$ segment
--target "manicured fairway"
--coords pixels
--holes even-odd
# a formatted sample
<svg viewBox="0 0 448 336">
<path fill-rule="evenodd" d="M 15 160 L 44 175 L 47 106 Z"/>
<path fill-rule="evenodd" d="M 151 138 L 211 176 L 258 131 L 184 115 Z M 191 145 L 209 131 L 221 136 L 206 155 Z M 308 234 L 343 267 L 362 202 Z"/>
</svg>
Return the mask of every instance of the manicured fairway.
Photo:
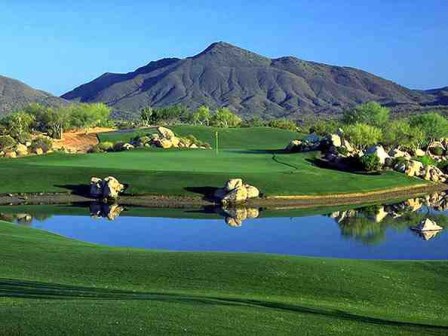
<svg viewBox="0 0 448 336">
<path fill-rule="evenodd" d="M 291 131 L 265 127 L 241 128 L 220 128 L 200 126 L 182 125 L 170 127 L 178 136 L 185 136 L 192 135 L 201 141 L 206 142 L 215 147 L 215 135 L 218 131 L 219 148 L 226 149 L 273 149 L 284 148 L 290 141 L 302 137 L 299 133 Z M 127 142 L 134 137 L 148 134 L 157 133 L 155 128 L 149 128 L 147 129 L 139 129 L 131 131 L 122 131 L 103 133 L 99 134 L 100 141 L 113 141 L 111 142 L 122 141 Z"/>
<path fill-rule="evenodd" d="M 448 262 L 406 262 L 364 261 L 291 257 L 248 254 L 162 252 L 103 247 L 71 240 L 31 228 L 0 222 L 0 279 L 0 317 L 1 333 L 6 335 L 125 334 L 260 335 L 294 335 L 301 334 L 328 335 L 333 334 L 362 335 L 445 335 L 448 331 Z"/>
<path fill-rule="evenodd" d="M 423 183 L 421 179 L 409 178 L 402 174 L 391 172 L 376 176 L 349 173 L 316 167 L 311 162 L 316 153 L 298 154 L 285 154 L 272 152 L 251 150 L 223 150 L 218 155 L 212 150 L 137 150 L 126 152 L 78 155 L 56 154 L 39 157 L 36 156 L 12 160 L 0 159 L 0 175 L 6 177 L 0 185 L 0 193 L 19 192 L 62 192 L 72 190 L 88 183 L 91 176 L 114 176 L 124 183 L 129 184 L 128 194 L 179 195 L 198 195 L 207 187 L 221 187 L 228 178 L 240 177 L 257 186 L 266 195 L 292 195 L 305 194 L 312 195 L 369 191 Z"/>
</svg>

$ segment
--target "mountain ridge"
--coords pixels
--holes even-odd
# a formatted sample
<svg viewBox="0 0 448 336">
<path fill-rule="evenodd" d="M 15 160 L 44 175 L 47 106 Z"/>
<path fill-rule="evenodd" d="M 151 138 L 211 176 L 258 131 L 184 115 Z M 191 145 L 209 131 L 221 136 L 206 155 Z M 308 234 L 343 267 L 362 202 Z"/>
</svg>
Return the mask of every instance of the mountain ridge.
<svg viewBox="0 0 448 336">
<path fill-rule="evenodd" d="M 224 42 L 215 42 L 196 55 L 184 58 L 165 58 L 151 62 L 133 71 L 123 74 L 107 73 L 62 95 L 63 99 L 85 102 L 104 102 L 113 108 L 116 113 L 137 113 L 144 106 L 163 106 L 181 104 L 194 108 L 205 103 L 213 108 L 227 106 L 244 117 L 259 116 L 264 118 L 279 117 L 298 118 L 305 114 L 322 114 L 335 115 L 352 106 L 368 101 L 377 101 L 396 110 L 448 104 L 445 95 L 439 92 L 412 90 L 362 70 L 345 66 L 337 66 L 302 60 L 293 56 L 286 56 L 272 59 Z"/>
<path fill-rule="evenodd" d="M 50 106 L 58 106 L 67 103 L 65 100 L 41 90 L 35 89 L 24 83 L 16 79 L 0 75 L 0 115 L 3 115 L 12 112 L 25 106 L 31 103 L 38 103 Z"/>
</svg>

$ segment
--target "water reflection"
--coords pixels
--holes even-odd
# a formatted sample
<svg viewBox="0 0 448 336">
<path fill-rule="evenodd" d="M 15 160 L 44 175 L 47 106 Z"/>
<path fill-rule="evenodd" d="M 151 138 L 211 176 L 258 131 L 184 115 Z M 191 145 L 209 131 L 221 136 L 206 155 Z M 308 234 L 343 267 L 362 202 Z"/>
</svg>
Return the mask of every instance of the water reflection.
<svg viewBox="0 0 448 336">
<path fill-rule="evenodd" d="M 385 240 L 389 229 L 397 231 L 413 230 L 415 236 L 427 241 L 437 236 L 448 224 L 448 216 L 443 212 L 448 210 L 448 193 L 442 192 L 406 200 L 398 203 L 373 205 L 359 208 L 342 210 L 325 214 L 325 209 L 318 213 L 330 218 L 336 223 L 342 237 L 369 245 L 379 244 Z M 220 216 L 228 226 L 234 228 L 241 228 L 246 220 L 269 217 L 271 209 L 248 208 L 243 206 L 237 207 L 215 207 L 198 210 L 181 212 L 188 218 L 196 218 L 190 214 L 200 215 L 205 219 Z M 123 215 L 128 216 L 135 216 L 135 208 L 126 208 L 116 203 L 90 202 L 92 203 L 81 205 L 66 206 L 62 210 L 58 209 L 57 215 L 75 214 L 80 215 L 87 214 L 86 207 L 91 218 L 96 219 L 104 218 L 109 221 L 113 221 Z M 35 206 L 33 212 L 25 212 L 26 206 L 15 211 L 13 207 L 9 207 L 9 212 L 3 212 L 0 207 L 0 219 L 24 225 L 29 225 L 36 221 L 42 222 L 51 217 L 51 209 L 46 208 L 46 213 L 38 212 L 43 209 Z M 142 217 L 164 217 L 163 213 L 154 209 L 145 209 L 139 208 L 143 213 Z M 301 222 L 311 221 L 310 212 L 305 211 L 288 217 L 297 218 L 301 217 Z M 275 212 L 280 217 L 284 216 L 279 212 Z M 73 214 L 73 209 L 77 210 Z"/>
<path fill-rule="evenodd" d="M 98 202 L 93 202 L 89 203 L 90 217 L 97 219 L 101 218 L 105 218 L 109 220 L 114 220 L 121 214 L 124 209 L 125 208 L 121 206 L 116 203 L 108 204 L 110 203 Z"/>
<path fill-rule="evenodd" d="M 340 228 L 342 235 L 369 244 L 375 244 L 385 240 L 385 233 L 388 228 L 401 229 L 411 229 L 419 237 L 425 240 L 429 240 L 433 238 L 448 224 L 448 220 L 446 214 L 438 213 L 448 210 L 448 197 L 446 193 L 442 192 L 421 197 L 413 198 L 398 203 L 382 205 L 376 205 L 354 209 L 333 212 L 329 216 L 337 222 Z"/>
</svg>

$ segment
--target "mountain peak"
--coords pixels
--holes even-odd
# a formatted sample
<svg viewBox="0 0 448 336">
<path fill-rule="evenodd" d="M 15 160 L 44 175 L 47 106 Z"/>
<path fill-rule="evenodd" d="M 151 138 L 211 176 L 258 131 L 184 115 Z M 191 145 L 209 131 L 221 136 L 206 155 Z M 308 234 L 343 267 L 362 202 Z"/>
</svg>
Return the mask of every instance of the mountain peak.
<svg viewBox="0 0 448 336">
<path fill-rule="evenodd" d="M 224 63 L 235 64 L 236 61 L 239 64 L 245 63 L 256 64 L 261 64 L 266 65 L 270 63 L 270 59 L 245 49 L 238 47 L 226 42 L 220 41 L 211 44 L 202 52 L 192 57 L 194 59 L 205 57 L 206 58 L 212 59 L 216 62 L 220 63 Z"/>
</svg>

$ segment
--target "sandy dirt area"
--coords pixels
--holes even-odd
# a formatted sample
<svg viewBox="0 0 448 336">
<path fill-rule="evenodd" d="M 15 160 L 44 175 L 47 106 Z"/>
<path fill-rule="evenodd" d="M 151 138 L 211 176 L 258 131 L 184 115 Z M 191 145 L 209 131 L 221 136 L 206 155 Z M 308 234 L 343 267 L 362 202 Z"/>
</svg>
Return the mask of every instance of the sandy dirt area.
<svg viewBox="0 0 448 336">
<path fill-rule="evenodd" d="M 113 131 L 116 129 L 110 128 L 104 128 L 99 127 L 95 128 L 81 130 L 77 130 L 64 132 L 62 140 L 55 140 L 53 144 L 53 149 L 59 149 L 63 148 L 71 152 L 85 153 L 92 147 L 99 143 L 97 135 L 99 133 Z"/>
</svg>

